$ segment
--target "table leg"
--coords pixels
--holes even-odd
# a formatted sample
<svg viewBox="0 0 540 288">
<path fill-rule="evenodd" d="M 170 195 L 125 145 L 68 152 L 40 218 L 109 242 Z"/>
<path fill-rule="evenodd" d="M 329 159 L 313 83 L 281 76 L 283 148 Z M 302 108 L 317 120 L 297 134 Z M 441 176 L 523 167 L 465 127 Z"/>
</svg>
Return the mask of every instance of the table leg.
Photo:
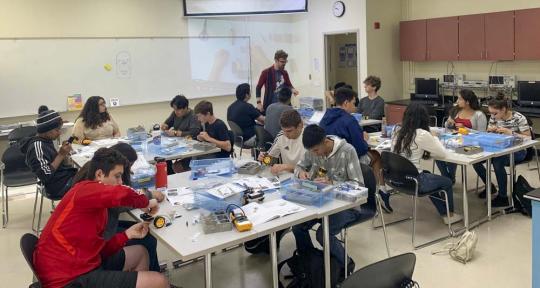
<svg viewBox="0 0 540 288">
<path fill-rule="evenodd" d="M 4 192 L 4 173 L 3 175 L 4 168 L 2 167 L 0 171 L 0 187 L 2 206 L 2 228 L 6 228 L 7 224 L 6 205 L 7 200 L 8 202 L 7 196 L 7 192 L 5 195 Z"/>
<path fill-rule="evenodd" d="M 279 287 L 279 277 L 277 253 L 277 239 L 276 232 L 272 232 L 270 235 L 270 251 L 271 255 L 272 275 L 272 281 L 273 283 L 272 287 L 277 288 Z"/>
<path fill-rule="evenodd" d="M 469 216 L 468 211 L 469 211 L 468 207 L 467 188 L 467 169 L 466 165 L 461 165 L 462 173 L 462 183 L 463 203 L 464 224 L 466 230 L 468 231 L 469 229 Z"/>
<path fill-rule="evenodd" d="M 211 263 L 211 259 L 212 255 L 213 254 L 209 253 L 205 255 L 205 288 L 211 288 L 212 286 L 212 278 Z"/>
<path fill-rule="evenodd" d="M 510 191 L 510 201 L 512 201 L 512 207 L 513 205 L 512 197 L 513 193 L 513 184 L 515 180 L 514 177 L 515 179 L 514 173 L 515 175 L 515 168 L 514 153 L 510 153 L 509 157 L 510 159 L 510 181 L 508 181 L 510 186 L 508 191 Z M 507 196 L 508 198 L 508 193 Z"/>
<path fill-rule="evenodd" d="M 325 286 L 326 288 L 330 288 L 331 286 L 330 264 L 330 254 L 329 233 L 329 216 L 324 216 L 322 220 L 323 230 L 324 260 L 324 270 Z"/>
<path fill-rule="evenodd" d="M 488 158 L 486 162 L 486 186 L 485 191 L 486 189 L 486 195 L 488 210 L 488 218 L 489 222 L 491 220 L 492 212 L 491 193 L 492 186 L 491 183 L 491 158 Z"/>
</svg>

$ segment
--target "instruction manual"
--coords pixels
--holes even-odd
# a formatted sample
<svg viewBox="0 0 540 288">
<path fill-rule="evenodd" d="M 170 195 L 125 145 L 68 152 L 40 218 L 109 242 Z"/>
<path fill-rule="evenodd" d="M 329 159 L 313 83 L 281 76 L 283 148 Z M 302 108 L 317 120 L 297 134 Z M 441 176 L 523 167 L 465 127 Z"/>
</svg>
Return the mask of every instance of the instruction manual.
<svg viewBox="0 0 540 288">
<path fill-rule="evenodd" d="M 243 206 L 242 208 L 250 221 L 255 225 L 265 223 L 269 221 L 305 210 L 305 208 L 289 201 L 282 199 L 276 199 L 276 200 L 265 202 L 261 204 L 254 202 L 248 204 Z"/>
<path fill-rule="evenodd" d="M 265 191 L 268 190 L 279 189 L 280 185 L 279 179 L 275 178 L 273 182 L 269 179 L 265 177 L 257 176 L 251 176 L 253 177 L 248 177 L 236 180 L 233 182 L 239 185 L 247 188 L 251 188 L 255 190 Z"/>
<path fill-rule="evenodd" d="M 195 200 L 194 199 L 194 194 L 192 190 L 186 187 L 181 187 L 177 188 L 170 188 L 165 191 L 167 199 L 173 206 L 178 206 L 194 204 Z"/>
</svg>

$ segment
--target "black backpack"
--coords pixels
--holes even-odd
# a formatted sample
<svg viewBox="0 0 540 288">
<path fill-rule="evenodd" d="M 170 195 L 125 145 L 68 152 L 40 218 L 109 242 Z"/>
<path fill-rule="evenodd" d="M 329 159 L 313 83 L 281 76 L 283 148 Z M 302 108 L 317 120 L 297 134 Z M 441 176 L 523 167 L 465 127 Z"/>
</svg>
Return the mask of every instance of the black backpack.
<svg viewBox="0 0 540 288">
<path fill-rule="evenodd" d="M 514 203 L 514 211 L 519 212 L 527 216 L 532 217 L 532 211 L 531 200 L 524 197 L 524 195 L 533 190 L 535 190 L 522 175 L 520 175 L 514 185 L 512 198 Z"/>
<path fill-rule="evenodd" d="M 263 236 L 258 238 L 248 241 L 244 243 L 244 249 L 248 252 L 252 254 L 270 254 L 270 245 L 269 236 Z M 290 229 L 285 229 L 276 232 L 277 244 L 277 249 L 279 250 L 281 238 L 282 239 L 286 233 L 290 231 Z"/>
<path fill-rule="evenodd" d="M 279 286 L 281 288 L 322 288 L 325 286 L 324 275 L 324 255 L 321 250 L 314 248 L 310 248 L 309 250 L 303 251 L 296 250 L 291 258 L 283 261 L 278 264 L 278 272 L 286 263 L 293 275 L 285 276 L 285 279 L 293 279 L 286 287 L 280 281 Z M 337 284 L 343 281 L 344 277 L 344 265 L 341 265 L 335 257 L 331 255 L 330 261 L 331 273 L 331 287 L 336 287 Z"/>
</svg>

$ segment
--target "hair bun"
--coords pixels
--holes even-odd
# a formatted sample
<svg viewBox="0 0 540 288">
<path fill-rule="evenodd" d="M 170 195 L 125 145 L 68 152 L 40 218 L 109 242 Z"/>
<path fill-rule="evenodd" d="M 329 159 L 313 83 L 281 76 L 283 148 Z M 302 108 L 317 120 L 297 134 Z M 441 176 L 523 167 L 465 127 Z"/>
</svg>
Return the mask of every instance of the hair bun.
<svg viewBox="0 0 540 288">
<path fill-rule="evenodd" d="M 507 100 L 506 95 L 502 92 L 498 92 L 496 96 L 495 95 L 495 100 L 499 100 L 499 101 L 503 100 Z"/>
</svg>

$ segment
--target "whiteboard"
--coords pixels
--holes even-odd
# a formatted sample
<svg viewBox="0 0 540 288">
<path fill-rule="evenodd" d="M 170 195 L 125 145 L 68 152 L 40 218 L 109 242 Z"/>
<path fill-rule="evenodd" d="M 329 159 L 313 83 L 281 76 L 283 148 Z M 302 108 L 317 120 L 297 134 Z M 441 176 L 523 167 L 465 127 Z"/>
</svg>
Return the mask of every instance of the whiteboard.
<svg viewBox="0 0 540 288">
<path fill-rule="evenodd" d="M 168 101 L 178 94 L 183 94 L 189 99 L 215 96 L 234 95 L 236 86 L 241 83 L 251 83 L 250 42 L 249 37 L 165 37 L 161 38 L 46 38 L 0 39 L 0 117 L 9 117 L 36 114 L 38 106 L 43 104 L 58 111 L 67 111 L 67 97 L 76 94 L 81 94 L 84 102 L 90 96 L 98 95 L 104 97 L 108 103 L 111 98 L 118 98 L 120 105 L 129 105 L 163 101 Z"/>
</svg>

